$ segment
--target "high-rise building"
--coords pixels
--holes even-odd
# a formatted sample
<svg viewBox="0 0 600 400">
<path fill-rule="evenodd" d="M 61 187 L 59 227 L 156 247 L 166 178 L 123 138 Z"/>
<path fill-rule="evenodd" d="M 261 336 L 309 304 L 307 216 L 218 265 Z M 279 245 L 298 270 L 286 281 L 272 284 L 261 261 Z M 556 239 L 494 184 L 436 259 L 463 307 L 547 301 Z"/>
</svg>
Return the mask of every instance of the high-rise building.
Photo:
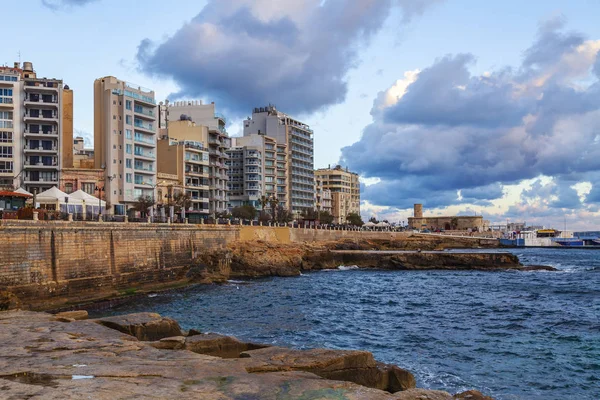
<svg viewBox="0 0 600 400">
<path fill-rule="evenodd" d="M 109 76 L 95 80 L 94 86 L 94 152 L 96 168 L 105 169 L 107 212 L 125 216 L 128 208 L 132 207 L 141 196 L 156 199 L 156 135 L 157 129 L 156 118 L 157 112 L 154 92 L 118 79 L 114 77 Z"/>
<path fill-rule="evenodd" d="M 360 215 L 360 186 L 358 174 L 348 171 L 348 169 L 343 169 L 339 164 L 336 167 L 319 169 L 315 171 L 316 179 L 322 182 L 322 187 L 331 191 L 332 205 L 332 214 L 334 217 L 334 223 L 339 224 L 345 224 L 347 215 L 351 213 L 356 213 Z"/>
<path fill-rule="evenodd" d="M 229 168 L 229 208 L 245 205 L 251 205 L 258 209 L 262 209 L 261 200 L 263 196 L 268 199 L 277 199 L 277 204 L 285 208 L 287 207 L 286 187 L 287 189 L 286 145 L 277 143 L 273 138 L 262 135 L 251 135 L 232 139 L 232 147 L 227 152 L 229 158 L 226 162 Z"/>
<path fill-rule="evenodd" d="M 285 162 L 286 180 L 286 189 L 287 207 L 297 218 L 303 210 L 315 210 L 314 154 L 313 132 L 308 125 L 297 120 L 277 110 L 275 106 L 253 109 L 252 118 L 244 121 L 244 136 L 265 135 L 274 139 L 277 144 L 285 145 L 287 153 Z"/>
<path fill-rule="evenodd" d="M 206 217 L 210 214 L 209 201 L 210 194 L 209 153 L 207 143 L 209 134 L 206 126 L 198 125 L 187 119 L 169 122 L 168 137 L 158 141 L 158 173 L 174 175 L 186 194 L 190 196 L 191 206 L 185 211 L 191 211 L 201 215 L 199 217 Z"/>
<path fill-rule="evenodd" d="M 166 101 L 159 106 L 159 122 L 161 129 L 169 129 L 171 121 L 176 121 L 185 116 L 196 124 L 208 127 L 208 147 L 210 160 L 209 165 L 209 209 L 212 216 L 227 211 L 228 207 L 228 175 L 227 166 L 225 162 L 228 157 L 226 150 L 231 147 L 231 140 L 226 129 L 226 118 L 221 114 L 215 113 L 215 103 L 204 104 L 200 101 L 184 101 L 172 102 Z"/>
<path fill-rule="evenodd" d="M 59 79 L 39 78 L 31 62 L 24 62 L 22 68 L 19 62 L 12 67 L 0 67 L 0 187 L 22 187 L 31 192 L 41 192 L 53 186 L 58 186 L 62 167 L 71 167 L 69 156 L 72 152 L 73 92 Z"/>
</svg>

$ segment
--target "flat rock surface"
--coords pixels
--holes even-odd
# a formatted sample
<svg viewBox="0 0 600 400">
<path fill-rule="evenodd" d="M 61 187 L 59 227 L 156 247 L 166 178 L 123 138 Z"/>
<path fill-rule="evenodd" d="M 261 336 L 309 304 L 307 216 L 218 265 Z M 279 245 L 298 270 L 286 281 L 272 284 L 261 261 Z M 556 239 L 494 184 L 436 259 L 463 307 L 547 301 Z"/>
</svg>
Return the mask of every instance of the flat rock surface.
<svg viewBox="0 0 600 400">
<path fill-rule="evenodd" d="M 187 342 L 199 343 L 203 337 L 213 343 L 232 343 L 239 347 L 239 341 L 217 335 L 178 336 L 163 338 L 153 342 L 145 342 L 116 328 L 110 328 L 92 320 L 59 319 L 50 314 L 22 311 L 6 311 L 0 313 L 0 398 L 12 400 L 23 399 L 58 399 L 63 400 L 87 398 L 104 400 L 141 398 L 145 399 L 256 400 L 324 399 L 357 400 L 446 400 L 453 397 L 445 392 L 415 389 L 393 394 L 347 381 L 325 379 L 310 371 L 332 373 L 364 369 L 364 365 L 384 371 L 397 368 L 376 362 L 370 353 L 359 351 L 342 351 L 318 349 L 309 351 L 269 348 L 248 351 L 245 358 L 230 359 L 200 354 L 186 350 Z M 143 326 L 142 321 L 163 321 L 158 314 L 146 315 L 121 316 L 114 320 L 135 322 L 134 326 Z M 483 400 L 488 398 L 471 396 L 479 393 L 473 391 L 460 399 Z M 249 366 L 254 366 L 259 373 L 251 373 Z M 162 343 L 163 348 L 153 347 Z M 295 367 L 284 367 L 284 363 Z"/>
</svg>

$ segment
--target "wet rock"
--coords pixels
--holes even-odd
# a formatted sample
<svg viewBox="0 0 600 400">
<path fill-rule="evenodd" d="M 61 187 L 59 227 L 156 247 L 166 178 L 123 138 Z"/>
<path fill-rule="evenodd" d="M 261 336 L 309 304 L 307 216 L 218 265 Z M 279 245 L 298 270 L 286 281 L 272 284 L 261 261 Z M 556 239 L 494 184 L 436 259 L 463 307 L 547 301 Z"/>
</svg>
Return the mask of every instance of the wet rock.
<svg viewBox="0 0 600 400">
<path fill-rule="evenodd" d="M 202 354 L 224 358 L 238 358 L 242 352 L 265 348 L 269 346 L 250 343 L 244 343 L 235 338 L 216 334 L 201 334 L 186 338 L 184 348 L 195 353 Z"/>
<path fill-rule="evenodd" d="M 480 392 L 476 390 L 470 390 L 465 392 L 454 395 L 454 399 L 467 400 L 495 400 L 491 397 L 487 396 L 484 395 Z"/>
<path fill-rule="evenodd" d="M 99 324 L 133 336 L 142 341 L 155 341 L 166 338 L 183 335 L 178 323 L 174 320 L 169 318 L 163 317 L 155 313 L 138 313 L 119 316 L 102 318 L 94 320 L 93 321 Z"/>
<path fill-rule="evenodd" d="M 61 312 L 56 314 L 57 319 L 58 318 L 67 318 L 75 320 L 84 320 L 88 319 L 88 312 L 84 310 L 77 310 L 79 311 L 75 311 Z"/>
<path fill-rule="evenodd" d="M 550 266 L 530 265 L 529 265 L 519 268 L 519 270 L 524 271 L 550 271 L 554 272 L 559 270 L 555 268 Z"/>
<path fill-rule="evenodd" d="M 394 394 L 394 400 L 453 400 L 453 397 L 448 392 L 442 391 L 433 390 L 417 389 L 410 389 L 405 391 Z"/>
<path fill-rule="evenodd" d="M 392 392 L 407 389 L 415 386 L 414 377 L 409 372 L 394 366 L 376 362 L 371 353 L 364 351 L 354 351 L 319 349 L 307 350 L 302 351 L 277 347 L 270 347 L 263 349 L 244 352 L 239 356 L 250 359 L 246 362 L 246 371 L 253 373 L 290 370 L 310 372 L 327 379 L 347 381 L 356 383 L 360 385 Z"/>
</svg>

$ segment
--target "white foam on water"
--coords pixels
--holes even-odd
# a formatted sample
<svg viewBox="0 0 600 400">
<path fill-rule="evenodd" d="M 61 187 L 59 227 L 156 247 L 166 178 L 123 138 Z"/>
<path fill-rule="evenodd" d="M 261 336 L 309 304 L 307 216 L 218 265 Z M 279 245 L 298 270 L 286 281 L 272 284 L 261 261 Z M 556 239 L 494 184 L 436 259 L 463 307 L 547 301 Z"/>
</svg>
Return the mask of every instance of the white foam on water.
<svg viewBox="0 0 600 400">
<path fill-rule="evenodd" d="M 92 379 L 95 378 L 95 376 L 81 375 L 72 375 L 72 380 Z"/>
<path fill-rule="evenodd" d="M 339 266 L 338 269 L 339 270 L 343 271 L 348 270 L 354 270 L 359 269 L 359 267 L 355 265 L 351 266 Z"/>
</svg>

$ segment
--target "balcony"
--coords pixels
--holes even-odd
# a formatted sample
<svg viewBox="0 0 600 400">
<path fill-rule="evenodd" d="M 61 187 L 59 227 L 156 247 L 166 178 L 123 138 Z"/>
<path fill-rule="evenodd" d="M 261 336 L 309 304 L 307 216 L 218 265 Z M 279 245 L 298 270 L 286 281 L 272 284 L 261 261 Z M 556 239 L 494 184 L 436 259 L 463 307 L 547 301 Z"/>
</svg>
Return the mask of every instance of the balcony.
<svg viewBox="0 0 600 400">
<path fill-rule="evenodd" d="M 135 165 L 134 170 L 139 173 L 144 174 L 148 174 L 153 175 L 155 174 L 155 170 L 152 165 Z"/>
<path fill-rule="evenodd" d="M 53 177 L 49 179 L 45 178 L 39 178 L 37 179 L 26 177 L 24 181 L 26 185 L 50 186 L 54 186 L 58 185 L 59 181 L 58 182 L 58 177 Z"/>
<path fill-rule="evenodd" d="M 156 144 L 153 137 L 149 137 L 145 135 L 141 135 L 137 133 L 136 133 L 134 137 L 135 142 L 145 146 L 156 147 Z"/>
<path fill-rule="evenodd" d="M 28 137 L 37 137 L 50 138 L 54 138 L 52 137 L 58 138 L 58 132 L 57 130 L 43 131 L 32 132 L 31 130 L 26 129 L 24 132 L 24 136 Z"/>
<path fill-rule="evenodd" d="M 24 148 L 24 152 L 27 153 L 56 153 L 59 149 L 55 146 L 50 147 L 46 146 L 46 147 L 42 146 L 32 147 L 29 145 L 25 145 Z"/>
<path fill-rule="evenodd" d="M 134 152 L 135 157 L 138 158 L 143 158 L 151 160 L 154 160 L 155 158 L 156 157 L 154 152 L 146 151 L 143 150 L 139 148 L 136 148 Z"/>
<path fill-rule="evenodd" d="M 31 95 L 27 95 L 24 100 L 24 106 L 45 106 L 58 107 L 58 98 L 52 96 L 51 98 L 41 96 Z"/>
<path fill-rule="evenodd" d="M 156 118 L 155 114 L 154 109 L 149 109 L 141 106 L 135 105 L 134 107 L 134 111 L 135 115 L 148 120 L 154 121 Z"/>
<path fill-rule="evenodd" d="M 24 87 L 26 92 L 38 91 L 49 92 L 59 92 L 59 82 L 44 82 L 30 81 L 26 81 Z"/>
<path fill-rule="evenodd" d="M 27 122 L 35 121 L 50 122 L 58 123 L 58 114 L 51 114 L 37 113 L 27 112 L 24 116 L 24 121 Z"/>
<path fill-rule="evenodd" d="M 13 98 L 11 97 L 0 97 L 0 108 L 11 108 L 11 110 L 14 106 L 13 105 Z"/>
<path fill-rule="evenodd" d="M 24 166 L 29 169 L 58 169 L 58 164 L 56 161 L 49 163 L 39 162 L 33 163 L 28 160 L 24 161 Z"/>
<path fill-rule="evenodd" d="M 144 123 L 143 122 L 139 120 L 135 120 L 134 123 L 135 128 L 141 130 L 152 133 L 153 134 L 155 133 L 155 129 L 153 125 Z"/>
</svg>

